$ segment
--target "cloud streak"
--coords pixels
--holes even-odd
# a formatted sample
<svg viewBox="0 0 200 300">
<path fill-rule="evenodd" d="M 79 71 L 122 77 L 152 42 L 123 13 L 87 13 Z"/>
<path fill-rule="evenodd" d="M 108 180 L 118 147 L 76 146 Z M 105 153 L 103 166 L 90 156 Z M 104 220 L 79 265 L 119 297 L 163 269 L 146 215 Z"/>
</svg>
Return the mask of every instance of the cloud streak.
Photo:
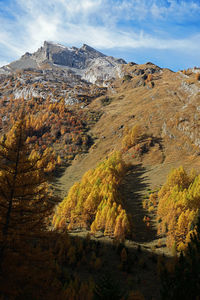
<svg viewBox="0 0 200 300">
<path fill-rule="evenodd" d="M 187 36 L 174 36 L 173 30 L 174 22 L 178 23 L 182 30 L 186 18 L 193 23 L 196 19 L 199 23 L 198 17 L 200 13 L 200 5 L 198 1 L 187 1 L 163 0 L 159 1 L 153 0 L 83 0 L 12 0 L 8 6 L 4 1 L 0 9 L 0 20 L 1 24 L 0 35 L 0 49 L 1 61 L 7 61 L 17 57 L 23 54 L 27 51 L 32 52 L 42 45 L 44 40 L 49 40 L 69 45 L 80 46 L 83 42 L 99 49 L 125 48 L 134 49 L 138 48 L 164 50 L 168 49 L 173 50 L 173 49 L 187 52 L 192 51 L 197 52 L 200 47 L 200 30 L 197 29 L 187 33 Z"/>
</svg>

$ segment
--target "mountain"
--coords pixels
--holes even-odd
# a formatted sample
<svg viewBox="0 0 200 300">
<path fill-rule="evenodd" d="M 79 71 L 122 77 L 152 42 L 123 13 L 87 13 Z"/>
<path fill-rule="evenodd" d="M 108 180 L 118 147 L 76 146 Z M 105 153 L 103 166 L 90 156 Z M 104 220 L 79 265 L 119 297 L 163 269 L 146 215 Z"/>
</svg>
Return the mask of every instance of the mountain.
<svg viewBox="0 0 200 300">
<path fill-rule="evenodd" d="M 125 137 L 127 128 L 130 129 L 137 125 L 141 127 L 145 138 L 129 149 L 124 151 L 124 156 L 131 164 L 140 165 L 138 178 L 139 186 L 144 193 L 146 184 L 150 189 L 154 189 L 161 185 L 172 168 L 182 165 L 188 170 L 194 168 L 198 173 L 200 170 L 200 162 L 199 158 L 200 152 L 200 109 L 199 104 L 200 98 L 200 82 L 195 75 L 198 70 L 188 69 L 190 70 L 182 72 L 174 72 L 168 69 L 163 69 L 149 62 L 142 65 L 138 65 L 131 63 L 122 66 L 122 71 L 123 77 L 117 79 L 111 83 L 107 90 L 106 95 L 93 100 L 87 107 L 92 110 L 100 111 L 102 115 L 100 119 L 91 130 L 91 134 L 95 137 L 95 143 L 86 155 L 78 155 L 71 165 L 66 171 L 61 181 L 61 186 L 65 182 L 63 193 L 64 196 L 69 187 L 82 176 L 84 172 L 93 167 L 111 152 L 123 148 L 123 138 Z"/>
<path fill-rule="evenodd" d="M 167 247 L 166 234 L 157 230 L 163 224 L 157 214 L 158 202 L 157 193 L 165 181 L 171 169 L 182 165 L 187 172 L 193 169 L 200 174 L 200 69 L 196 68 L 175 72 L 158 66 L 150 62 L 138 64 L 107 56 L 86 45 L 79 48 L 74 47 L 70 48 L 55 43 L 45 42 L 34 54 L 26 53 L 18 60 L 0 69 L 0 135 L 5 137 L 1 140 L 6 142 L 6 135 L 21 113 L 25 112 L 25 123 L 28 136 L 25 143 L 42 153 L 52 156 L 45 171 L 50 176 L 52 190 L 58 196 L 59 200 L 68 199 L 62 207 L 73 208 L 73 215 L 70 221 L 73 226 L 68 228 L 72 239 L 78 243 L 76 248 L 65 239 L 61 244 L 62 237 L 55 243 L 50 234 L 51 244 L 55 245 L 55 251 L 49 251 L 51 261 L 53 253 L 59 256 L 55 260 L 57 269 L 59 262 L 61 267 L 56 276 L 59 284 L 55 283 L 55 271 L 49 272 L 49 266 L 44 265 L 46 274 L 53 274 L 53 284 L 48 280 L 47 291 L 52 286 L 58 286 L 58 290 L 67 286 L 70 278 L 66 270 L 70 271 L 76 282 L 73 287 L 76 296 L 78 282 L 75 277 L 79 272 L 82 278 L 93 276 L 114 270 L 117 280 L 122 281 L 123 289 L 131 293 L 123 296 L 128 299 L 145 299 L 139 294 L 133 294 L 131 289 L 141 291 L 147 299 L 160 299 L 160 271 L 165 256 L 168 263 L 173 250 Z M 174 194 L 169 201 L 178 199 L 177 188 L 180 181 L 186 182 L 187 177 L 183 171 L 175 172 L 175 185 Z M 115 221 L 119 237 L 124 226 L 133 223 L 125 241 L 123 236 L 121 242 L 113 240 L 113 235 L 117 234 L 113 228 Z M 199 181 L 197 181 L 195 193 L 188 194 L 188 200 L 195 199 L 199 209 Z M 55 224 L 62 225 L 64 232 L 70 220 L 60 219 L 58 214 L 55 218 Z M 92 235 L 87 234 L 96 213 L 98 220 L 91 229 Z M 182 218 L 181 229 L 188 229 L 192 227 Z M 26 287 L 22 298 L 26 298 L 29 293 L 23 280 L 21 285 Z M 108 287 L 113 293 L 117 286 L 112 281 Z M 95 286 L 95 291 L 101 291 L 104 285 Z M 107 226 L 105 231 L 97 229 L 103 224 Z M 186 205 L 177 208 L 181 215 Z M 62 209 L 62 217 L 68 215 L 68 211 Z M 13 276 L 19 273 L 19 262 Z M 195 180 L 194 171 L 188 178 Z M 69 298 L 72 294 L 72 289 L 68 287 Z M 82 294 L 86 287 L 80 284 Z M 176 215 L 171 214 L 176 225 Z M 121 294 L 112 297 L 121 299 Z M 97 204 L 99 210 L 97 215 L 95 209 Z M 44 243 L 45 255 L 48 248 Z M 41 260 L 37 270 L 41 270 Z M 93 298 L 85 296 L 85 300 Z M 187 193 L 185 189 L 180 192 Z M 50 298 L 46 296 L 41 299 Z"/>
<path fill-rule="evenodd" d="M 5 133 L 10 127 L 13 119 L 17 119 L 19 108 L 23 104 L 32 119 L 31 139 L 44 149 L 51 144 L 64 163 L 64 170 L 58 182 L 61 197 L 65 195 L 74 182 L 80 179 L 87 170 L 94 167 L 111 152 L 115 150 L 122 150 L 124 158 L 132 165 L 140 165 L 141 176 L 140 180 L 153 189 L 163 184 L 171 168 L 182 165 L 188 170 L 194 168 L 200 172 L 199 150 L 200 144 L 200 85 L 199 76 L 200 70 L 196 68 L 177 72 L 162 68 L 150 62 L 143 64 L 128 63 L 105 55 L 86 45 L 78 49 L 74 47 L 70 48 L 44 41 L 44 45 L 33 54 L 26 53 L 17 61 L 11 63 L 1 69 L 0 82 L 0 133 Z M 123 146 L 125 135 L 135 126 L 140 126 L 142 139 L 141 137 L 134 146 L 127 148 Z M 144 186 L 142 193 L 146 191 Z"/>
<path fill-rule="evenodd" d="M 181 72 L 174 72 L 168 69 L 163 69 L 150 62 L 140 65 L 133 62 L 127 64 L 124 60 L 106 56 L 98 51 L 84 44 L 81 48 L 71 48 L 50 42 L 44 42 L 44 45 L 33 54 L 27 53 L 18 60 L 1 68 L 0 81 L 0 99 L 2 108 L 0 117 L 4 120 L 0 129 L 4 131 L 9 124 L 9 111 L 6 115 L 6 106 L 13 100 L 23 98 L 28 100 L 46 103 L 46 99 L 52 103 L 59 103 L 62 99 L 68 108 L 75 111 L 79 114 L 87 112 L 96 112 L 101 118 L 97 117 L 97 122 L 90 132 L 95 138 L 95 145 L 86 155 L 83 161 L 78 161 L 82 167 L 78 167 L 79 173 L 79 178 L 88 167 L 94 167 L 97 161 L 101 159 L 111 151 L 122 148 L 123 130 L 137 124 L 153 138 L 152 147 L 147 147 L 144 143 L 141 147 L 146 148 L 140 155 L 132 154 L 147 167 L 152 166 L 152 170 L 159 170 L 159 176 L 150 174 L 152 186 L 164 182 L 165 176 L 172 166 L 184 165 L 200 169 L 199 158 L 200 136 L 200 110 L 199 105 L 200 83 L 198 77 L 200 70 L 196 68 Z M 71 185 L 74 181 L 69 181 L 65 186 L 63 193 L 65 193 L 67 184 Z M 86 159 L 86 168 L 82 165 Z M 77 162 L 73 161 L 71 168 Z"/>
<path fill-rule="evenodd" d="M 43 46 L 32 54 L 26 52 L 20 59 L 1 68 L 0 81 L 0 95 L 2 103 L 9 103 L 10 99 L 19 99 L 23 97 L 27 100 L 38 99 L 44 102 L 49 98 L 52 103 L 56 103 L 63 99 L 66 105 L 79 105 L 78 110 L 92 110 L 100 112 L 102 116 L 94 128 L 100 124 L 100 132 L 94 133 L 99 139 L 101 135 L 105 137 L 101 142 L 101 148 L 107 139 L 112 142 L 108 149 L 101 153 L 101 157 L 116 144 L 116 148 L 120 147 L 120 140 L 113 134 L 109 135 L 110 128 L 121 135 L 123 130 L 117 128 L 120 126 L 129 127 L 137 123 L 143 127 L 160 142 L 161 165 L 164 170 L 164 162 L 172 162 L 172 158 L 176 157 L 177 164 L 187 160 L 192 154 L 194 160 L 199 154 L 200 141 L 199 120 L 199 101 L 200 85 L 197 76 L 200 70 L 196 68 L 181 72 L 173 72 L 168 69 L 163 69 L 149 62 L 142 65 L 138 65 L 132 62 L 127 64 L 124 60 L 107 56 L 85 44 L 80 48 L 73 47 L 71 48 L 45 41 Z M 149 160 L 151 148 L 140 158 L 150 164 Z M 151 159 L 157 160 L 155 153 Z M 112 119 L 107 117 L 113 113 Z M 99 155 L 95 155 L 94 163 L 98 156 Z M 126 114 L 132 116 L 125 118 Z M 1 118 L 7 118 L 4 114 Z"/>
<path fill-rule="evenodd" d="M 18 60 L 9 64 L 0 69 L 0 73 L 9 73 L 17 70 L 32 69 L 43 69 L 47 68 L 52 70 L 58 68 L 66 72 L 69 71 L 83 79 L 89 82 L 101 84 L 108 80 L 114 79 L 120 75 L 120 65 L 127 63 L 122 59 L 117 59 L 113 57 L 105 55 L 89 46 L 85 44 L 80 48 L 72 47 L 73 48 L 66 47 L 62 45 L 49 42 L 45 41 L 43 46 L 36 51 L 36 52 L 32 54 L 27 52 Z"/>
</svg>

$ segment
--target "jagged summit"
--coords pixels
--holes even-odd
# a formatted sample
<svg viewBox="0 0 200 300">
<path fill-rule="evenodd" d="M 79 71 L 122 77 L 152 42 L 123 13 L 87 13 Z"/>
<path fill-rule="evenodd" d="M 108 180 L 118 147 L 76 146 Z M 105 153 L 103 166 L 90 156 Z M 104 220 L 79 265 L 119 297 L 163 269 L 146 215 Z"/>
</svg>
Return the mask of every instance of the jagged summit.
<svg viewBox="0 0 200 300">
<path fill-rule="evenodd" d="M 15 61 L 4 67 L 0 69 L 0 73 L 7 72 L 14 72 L 17 70 L 21 70 L 29 68 L 36 69 L 41 69 L 48 68 L 52 69 L 57 68 L 70 71 L 79 76 L 83 79 L 93 83 L 101 82 L 101 83 L 111 79 L 114 79 L 118 76 L 120 76 L 120 66 L 127 63 L 122 59 L 117 59 L 113 57 L 106 55 L 96 50 L 87 44 L 83 44 L 80 48 L 63 46 L 63 45 L 49 41 L 44 41 L 43 45 L 37 51 L 33 53 L 26 52 L 19 60 Z"/>
<path fill-rule="evenodd" d="M 59 47 L 65 49 L 72 50 L 70 51 L 78 50 L 82 51 L 95 52 L 99 54 L 101 56 L 106 56 L 100 52 L 96 50 L 90 46 L 86 44 L 84 44 L 79 48 L 78 48 L 74 46 L 71 47 L 65 46 L 59 43 L 56 43 L 52 41 L 44 41 L 43 46 L 44 47 Z"/>
<path fill-rule="evenodd" d="M 107 56 L 102 53 L 98 51 L 90 46 L 86 44 L 84 44 L 79 48 L 78 48 L 74 46 L 70 47 L 62 45 L 58 43 L 55 43 L 51 41 L 44 41 L 43 47 L 39 48 L 37 52 L 41 49 L 41 51 L 44 47 L 44 50 L 49 51 L 53 53 L 54 52 L 60 51 L 64 52 L 68 51 L 73 52 L 77 54 L 84 53 L 82 52 L 87 53 L 85 54 L 94 58 L 96 57 L 100 57 Z"/>
</svg>

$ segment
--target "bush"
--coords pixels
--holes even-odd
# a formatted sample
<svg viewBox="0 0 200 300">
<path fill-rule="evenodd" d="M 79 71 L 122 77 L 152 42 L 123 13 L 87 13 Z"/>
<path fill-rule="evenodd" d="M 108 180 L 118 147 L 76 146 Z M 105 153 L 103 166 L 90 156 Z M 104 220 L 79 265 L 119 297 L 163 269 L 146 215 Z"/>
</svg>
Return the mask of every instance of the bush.
<svg viewBox="0 0 200 300">
<path fill-rule="evenodd" d="M 102 98 L 101 100 L 101 104 L 104 106 L 109 105 L 112 101 L 112 99 L 106 96 L 107 97 Z"/>
<path fill-rule="evenodd" d="M 125 129 L 124 133 L 125 135 L 122 142 L 122 145 L 124 149 L 128 149 L 134 146 L 141 140 L 142 134 L 142 130 L 141 126 L 137 125 L 136 125 L 131 129 Z"/>
<path fill-rule="evenodd" d="M 153 77 L 153 75 L 152 74 L 148 74 L 147 78 L 147 82 L 148 82 L 152 81 Z"/>
<path fill-rule="evenodd" d="M 132 78 L 132 76 L 128 74 L 125 74 L 123 78 L 123 81 L 130 81 Z"/>
<path fill-rule="evenodd" d="M 196 76 L 195 77 L 197 81 L 200 81 L 200 73 L 196 73 Z"/>
</svg>

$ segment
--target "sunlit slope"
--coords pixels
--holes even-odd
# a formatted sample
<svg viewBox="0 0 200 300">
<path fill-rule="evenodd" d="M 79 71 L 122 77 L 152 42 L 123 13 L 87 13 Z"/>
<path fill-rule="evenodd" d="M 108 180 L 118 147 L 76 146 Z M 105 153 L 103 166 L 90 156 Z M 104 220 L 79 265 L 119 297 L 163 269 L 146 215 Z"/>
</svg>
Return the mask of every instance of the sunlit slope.
<svg viewBox="0 0 200 300">
<path fill-rule="evenodd" d="M 76 181 L 80 179 L 84 173 L 89 169 L 95 167 L 96 163 L 102 159 L 113 150 L 117 150 L 122 148 L 122 142 L 125 132 L 125 128 L 132 129 L 135 125 L 140 126 L 144 129 L 144 133 L 153 137 L 154 143 L 145 153 L 138 157 L 133 154 L 132 148 L 128 149 L 124 154 L 125 159 L 134 164 L 141 163 L 146 169 L 145 177 L 147 176 L 151 187 L 163 184 L 171 168 L 182 165 L 187 169 L 194 167 L 200 171 L 199 149 L 200 117 L 199 110 L 200 94 L 200 83 L 194 74 L 188 72 L 187 75 L 180 72 L 175 73 L 167 69 L 162 69 L 150 63 L 143 65 L 139 65 L 129 64 L 124 66 L 124 77 L 112 82 L 109 88 L 107 95 L 96 99 L 87 108 L 95 110 L 103 113 L 100 119 L 90 132 L 94 138 L 94 144 L 86 155 L 77 156 L 75 160 L 60 179 L 60 187 L 64 196 L 71 185 Z M 104 99 L 109 97 L 109 101 Z"/>
</svg>

